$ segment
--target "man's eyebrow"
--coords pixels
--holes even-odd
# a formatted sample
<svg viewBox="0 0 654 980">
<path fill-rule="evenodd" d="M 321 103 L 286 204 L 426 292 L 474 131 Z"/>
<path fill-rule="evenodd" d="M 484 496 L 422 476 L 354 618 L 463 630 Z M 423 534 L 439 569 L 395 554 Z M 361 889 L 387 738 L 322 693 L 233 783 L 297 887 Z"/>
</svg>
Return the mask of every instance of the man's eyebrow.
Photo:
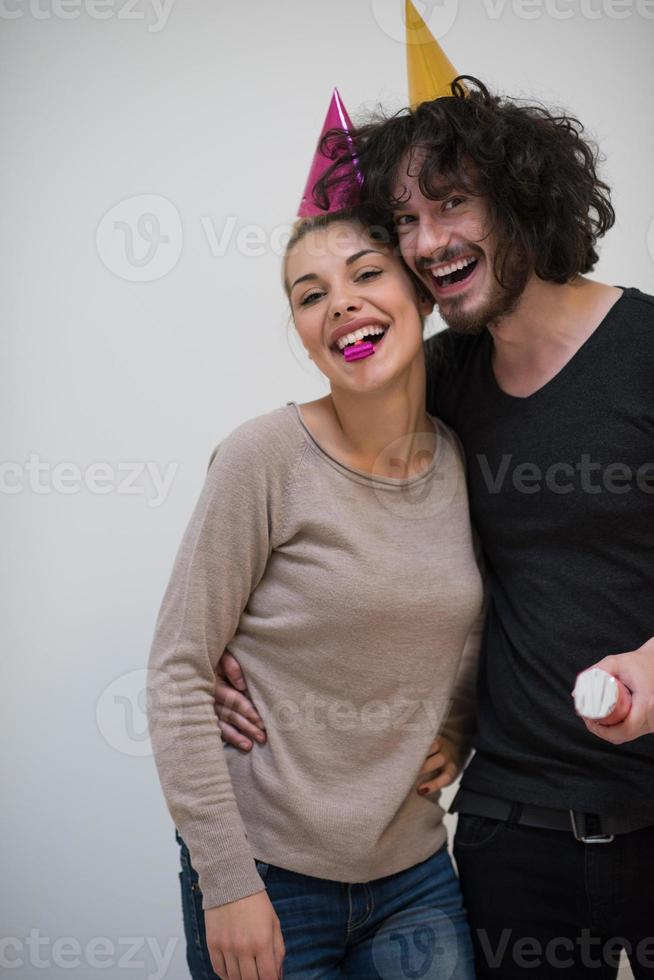
<svg viewBox="0 0 654 980">
<path fill-rule="evenodd" d="M 368 248 L 359 251 L 346 258 L 345 262 L 346 266 L 349 266 L 366 254 L 373 253 L 381 255 L 386 254 L 380 250 Z M 307 281 L 319 279 L 317 273 L 307 273 L 297 278 L 290 287 L 291 291 L 294 289 L 297 284 Z"/>
<path fill-rule="evenodd" d="M 433 195 L 429 199 L 437 202 L 441 202 L 452 196 L 458 195 L 463 196 L 469 196 L 472 192 L 465 189 L 454 184 L 447 184 L 443 183 L 432 188 Z M 413 210 L 415 206 L 409 199 L 392 207 L 391 211 L 393 215 Z"/>
</svg>

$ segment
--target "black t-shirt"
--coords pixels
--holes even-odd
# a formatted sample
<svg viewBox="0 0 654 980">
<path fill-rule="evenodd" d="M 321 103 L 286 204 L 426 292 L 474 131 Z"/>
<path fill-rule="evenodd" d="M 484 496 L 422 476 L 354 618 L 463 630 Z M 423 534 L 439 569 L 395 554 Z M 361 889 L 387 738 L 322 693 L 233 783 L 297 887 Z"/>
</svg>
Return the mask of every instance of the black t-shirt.
<svg viewBox="0 0 654 980">
<path fill-rule="evenodd" d="M 654 734 L 617 747 L 590 734 L 575 713 L 571 695 L 577 673 L 607 655 L 632 650 L 654 636 L 654 297 L 628 287 L 587 341 L 555 377 L 527 399 L 507 395 L 498 387 L 491 365 L 492 338 L 487 330 L 476 338 L 441 332 L 427 342 L 428 410 L 454 428 L 466 452 L 472 518 L 481 538 L 488 570 L 491 601 L 484 637 L 478 691 L 478 729 L 474 745 L 477 750 L 463 778 L 463 787 L 520 802 L 616 815 L 625 811 L 654 820 Z"/>
</svg>

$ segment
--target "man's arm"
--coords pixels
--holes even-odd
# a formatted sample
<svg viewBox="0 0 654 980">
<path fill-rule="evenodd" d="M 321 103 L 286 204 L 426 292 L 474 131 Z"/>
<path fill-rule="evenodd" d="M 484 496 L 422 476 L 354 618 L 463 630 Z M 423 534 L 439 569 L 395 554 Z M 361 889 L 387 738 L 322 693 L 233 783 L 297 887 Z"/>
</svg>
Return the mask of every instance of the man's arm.
<svg viewBox="0 0 654 980">
<path fill-rule="evenodd" d="M 589 731 L 599 737 L 614 744 L 618 745 L 645 735 L 654 733 L 654 637 L 637 649 L 617 655 L 607 657 L 592 666 L 603 669 L 617 678 L 631 691 L 632 699 L 631 708 L 625 720 L 617 725 L 608 726 L 596 721 L 584 720 Z"/>
<path fill-rule="evenodd" d="M 429 784 L 435 790 L 454 780 L 453 772 L 458 773 L 467 760 L 475 715 L 475 688 L 481 639 L 488 603 L 488 586 L 481 546 L 477 534 L 473 529 L 474 552 L 484 583 L 484 601 L 482 610 L 466 641 L 452 699 L 451 710 L 442 729 L 432 747 L 437 756 L 427 756 L 431 761 L 431 770 L 441 768 L 443 773 Z M 229 744 L 244 751 L 251 751 L 254 739 L 261 743 L 266 740 L 265 726 L 247 692 L 247 680 L 237 659 L 226 649 L 221 656 L 216 668 L 216 679 L 214 691 L 214 708 L 223 740 Z M 449 333 L 445 331 L 436 338 L 430 338 L 432 360 L 437 364 L 442 356 L 440 345 Z M 450 431 L 465 467 L 465 456 L 459 438 Z M 423 767 L 421 773 L 430 771 Z"/>
<path fill-rule="evenodd" d="M 479 653 L 484 617 L 482 612 L 466 640 L 448 715 L 439 735 L 435 740 L 420 774 L 441 770 L 438 777 L 424 784 L 432 792 L 452 783 L 466 762 L 469 754 L 470 739 L 475 725 L 475 691 Z M 262 744 L 266 737 L 264 724 L 252 702 L 246 694 L 247 684 L 239 663 L 229 650 L 225 650 L 217 666 L 215 689 L 215 709 L 223 739 L 235 747 L 248 751 L 252 748 L 254 738 Z"/>
</svg>

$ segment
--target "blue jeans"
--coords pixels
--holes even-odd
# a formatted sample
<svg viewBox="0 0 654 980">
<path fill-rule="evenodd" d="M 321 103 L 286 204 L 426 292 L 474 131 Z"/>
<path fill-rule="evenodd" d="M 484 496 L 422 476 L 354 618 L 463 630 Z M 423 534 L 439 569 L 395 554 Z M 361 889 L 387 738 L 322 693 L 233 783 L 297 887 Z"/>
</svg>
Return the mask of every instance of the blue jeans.
<svg viewBox="0 0 654 980">
<path fill-rule="evenodd" d="M 473 952 L 459 884 L 445 846 L 429 858 L 409 869 L 365 883 L 348 884 L 309 876 L 257 861 L 256 866 L 281 925 L 285 945 L 284 980 L 334 980 L 341 977 L 356 980 L 474 980 Z M 193 980 L 214 980 L 217 976 L 212 968 L 206 942 L 202 896 L 187 846 L 176 830 L 181 856 L 180 879 L 188 965 Z"/>
</svg>

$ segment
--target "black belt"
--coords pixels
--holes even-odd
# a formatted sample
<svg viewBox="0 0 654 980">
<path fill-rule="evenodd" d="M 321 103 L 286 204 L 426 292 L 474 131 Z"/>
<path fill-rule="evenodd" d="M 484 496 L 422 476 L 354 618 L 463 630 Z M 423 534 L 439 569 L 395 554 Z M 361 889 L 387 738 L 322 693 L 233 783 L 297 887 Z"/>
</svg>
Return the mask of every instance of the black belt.
<svg viewBox="0 0 654 980">
<path fill-rule="evenodd" d="M 467 790 L 461 789 L 456 795 L 450 807 L 450 812 L 482 816 L 502 821 L 508 821 L 537 828 L 572 832 L 576 840 L 586 843 L 610 843 L 616 835 L 633 832 L 653 824 L 651 819 L 639 819 L 627 816 L 613 817 L 573 810 L 557 809 L 518 803 Z"/>
</svg>

